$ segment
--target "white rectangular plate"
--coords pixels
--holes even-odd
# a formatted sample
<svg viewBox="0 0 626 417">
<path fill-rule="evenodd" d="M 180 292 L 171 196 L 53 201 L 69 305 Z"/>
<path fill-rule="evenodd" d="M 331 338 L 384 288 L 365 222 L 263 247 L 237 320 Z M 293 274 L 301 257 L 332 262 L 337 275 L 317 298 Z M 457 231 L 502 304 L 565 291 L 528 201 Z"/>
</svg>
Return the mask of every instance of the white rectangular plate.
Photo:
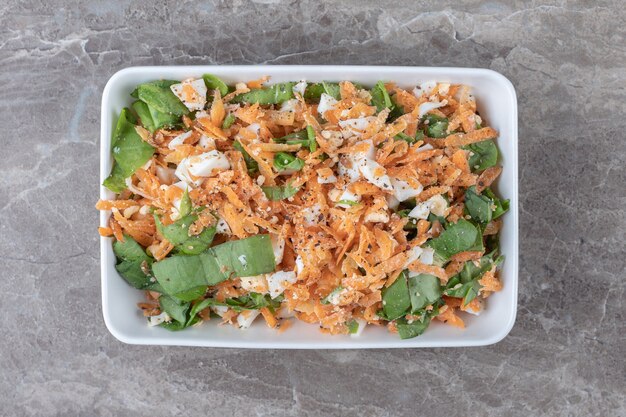
<svg viewBox="0 0 626 417">
<path fill-rule="evenodd" d="M 351 66 L 166 66 L 161 67 L 134 67 L 123 69 L 112 76 L 104 88 L 101 113 L 101 150 L 100 177 L 101 183 L 111 171 L 110 139 L 117 118 L 122 108 L 131 104 L 130 93 L 138 84 L 163 78 L 180 80 L 190 77 L 199 77 L 205 73 L 215 74 L 230 84 L 271 75 L 271 82 L 297 81 L 305 78 L 308 82 L 349 80 L 372 86 L 379 80 L 395 81 L 401 87 L 412 87 L 419 83 L 432 80 L 440 82 L 461 83 L 471 86 L 481 115 L 488 125 L 499 131 L 498 143 L 503 169 L 498 186 L 499 195 L 510 200 L 510 210 L 503 218 L 503 228 L 501 232 L 501 249 L 506 258 L 501 273 L 503 289 L 487 299 L 485 311 L 479 316 L 464 315 L 467 328 L 463 330 L 434 321 L 423 335 L 403 341 L 383 327 L 368 326 L 360 337 L 321 334 L 317 326 L 298 322 L 281 334 L 269 328 L 260 319 L 245 331 L 231 326 L 217 326 L 217 320 L 178 332 L 171 332 L 159 327 L 148 327 L 145 319 L 135 305 L 144 299 L 144 292 L 131 288 L 116 272 L 111 238 L 101 238 L 101 277 L 103 314 L 106 325 L 112 335 L 123 342 L 133 344 L 252 348 L 315 349 L 324 348 L 390 348 L 479 346 L 493 344 L 504 338 L 512 328 L 516 314 L 518 275 L 518 201 L 517 102 L 515 90 L 510 81 L 499 73 L 487 69 L 455 68 Z M 115 194 L 100 186 L 100 199 L 111 199 Z M 107 225 L 110 212 L 102 212 L 100 218 L 101 227 Z"/>
</svg>

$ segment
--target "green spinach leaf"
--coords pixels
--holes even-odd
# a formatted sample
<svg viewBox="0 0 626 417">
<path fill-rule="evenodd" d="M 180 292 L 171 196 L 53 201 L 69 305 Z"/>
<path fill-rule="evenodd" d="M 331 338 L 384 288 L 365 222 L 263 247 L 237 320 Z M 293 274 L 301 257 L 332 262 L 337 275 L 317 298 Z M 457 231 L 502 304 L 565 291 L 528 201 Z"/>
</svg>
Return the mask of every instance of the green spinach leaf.
<svg viewBox="0 0 626 417">
<path fill-rule="evenodd" d="M 408 278 L 408 286 L 411 303 L 411 311 L 415 312 L 431 304 L 440 299 L 442 294 L 440 281 L 437 277 L 427 274 L 420 274 Z"/>
<path fill-rule="evenodd" d="M 183 193 L 180 204 L 180 208 L 179 213 L 181 217 L 181 218 L 186 216 L 190 214 L 192 210 L 193 207 L 191 199 L 189 195 L 189 194 L 187 187 Z"/>
<path fill-rule="evenodd" d="M 120 193 L 127 188 L 125 180 L 125 174 L 119 164 L 114 162 L 110 175 L 104 180 L 103 185 L 110 190 L 116 193 Z"/>
<path fill-rule="evenodd" d="M 113 244 L 113 250 L 118 261 L 116 269 L 121 276 L 133 287 L 139 289 L 146 289 L 153 284 L 152 277 L 146 274 L 144 270 L 149 269 L 152 262 L 152 258 L 148 256 L 142 247 L 130 236 L 124 234 L 124 241 L 115 241 Z"/>
<path fill-rule="evenodd" d="M 359 328 L 359 324 L 357 320 L 353 319 L 352 319 L 345 323 L 348 329 L 348 333 L 351 334 L 355 334 L 357 333 Z"/>
<path fill-rule="evenodd" d="M 272 201 L 278 201 L 289 198 L 293 196 L 298 192 L 299 188 L 297 187 L 293 187 L 289 184 L 283 186 L 265 186 L 261 187 L 267 198 Z"/>
<path fill-rule="evenodd" d="M 493 211 L 492 219 L 496 219 L 498 218 L 508 211 L 510 203 L 509 199 L 505 200 L 499 199 L 491 189 L 488 188 L 483 191 L 483 193 L 485 196 L 491 199 L 495 207 Z"/>
<path fill-rule="evenodd" d="M 287 144 L 292 145 L 298 144 L 309 148 L 310 151 L 313 152 L 317 149 L 317 143 L 315 137 L 315 132 L 312 126 L 307 126 L 306 129 L 292 133 L 282 137 L 272 139 L 278 143 L 283 143 Z"/>
<path fill-rule="evenodd" d="M 492 211 L 493 200 L 486 196 L 476 193 L 475 186 L 470 186 L 465 193 L 465 209 L 475 222 L 482 224 L 488 224 L 492 219 L 493 209 Z"/>
<path fill-rule="evenodd" d="M 416 143 L 417 139 L 410 136 L 402 132 L 401 132 L 396 135 L 395 135 L 394 139 L 399 140 L 403 140 L 410 144 Z"/>
<path fill-rule="evenodd" d="M 317 144 L 315 136 L 315 132 L 312 126 L 308 125 L 307 125 L 306 129 L 309 148 L 310 152 L 314 152 L 317 148 Z"/>
<path fill-rule="evenodd" d="M 230 128 L 235 121 L 236 119 L 235 115 L 231 113 L 232 114 L 228 114 L 225 118 L 222 125 L 222 129 L 226 129 Z"/>
<path fill-rule="evenodd" d="M 218 77 L 214 75 L 210 74 L 204 74 L 202 77 L 208 90 L 210 91 L 215 90 L 219 90 L 222 97 L 228 94 L 228 86 Z"/>
<path fill-rule="evenodd" d="M 304 166 L 304 161 L 301 159 L 289 153 L 283 152 L 277 152 L 274 156 L 273 164 L 275 168 L 278 172 L 289 171 L 293 172 L 301 170 Z"/>
<path fill-rule="evenodd" d="M 141 121 L 142 125 L 152 133 L 163 127 L 169 127 L 177 125 L 180 123 L 180 117 L 172 114 L 164 113 L 158 111 L 152 108 L 143 101 L 137 100 L 132 105 L 133 111 L 134 109 Z"/>
<path fill-rule="evenodd" d="M 271 311 L 273 312 L 279 308 L 284 297 L 281 295 L 274 299 L 273 300 L 269 294 L 262 294 L 251 292 L 251 293 L 235 298 L 231 298 L 226 300 L 225 304 L 236 311 L 251 310 L 256 310 L 267 307 Z"/>
<path fill-rule="evenodd" d="M 168 241 L 174 245 L 177 253 L 189 255 L 196 255 L 202 253 L 209 247 L 213 240 L 216 230 L 216 226 L 208 227 L 203 230 L 200 234 L 191 236 L 189 234 L 189 227 L 198 219 L 198 215 L 194 214 L 189 214 L 169 225 L 164 226 L 156 214 L 154 216 L 157 229 Z"/>
<path fill-rule="evenodd" d="M 407 281 L 407 276 L 404 270 L 393 283 L 393 284 L 382 291 L 382 300 L 384 317 L 389 320 L 394 320 L 405 315 L 411 306 L 411 301 Z"/>
<path fill-rule="evenodd" d="M 291 82 L 279 83 L 266 88 L 254 89 L 246 93 L 240 94 L 234 97 L 231 101 L 231 103 L 258 103 L 262 105 L 279 104 L 294 98 L 293 89 L 295 83 Z"/>
<path fill-rule="evenodd" d="M 447 130 L 449 122 L 447 118 L 438 116 L 434 114 L 428 114 L 424 116 L 425 122 L 425 131 L 428 137 L 435 138 L 444 138 L 448 136 Z"/>
<path fill-rule="evenodd" d="M 425 244 L 434 249 L 439 256 L 445 261 L 449 260 L 454 254 L 465 251 L 481 251 L 484 249 L 482 239 L 481 229 L 465 219 L 460 219 L 457 223 L 449 224 L 447 228 L 436 238 L 430 240 Z"/>
<path fill-rule="evenodd" d="M 190 307 L 190 302 L 182 302 L 174 298 L 167 295 L 161 295 L 159 298 L 159 302 L 161 310 L 165 312 L 173 319 L 179 322 L 183 323 L 187 323 L 187 313 Z"/>
<path fill-rule="evenodd" d="M 463 304 L 466 305 L 476 297 L 482 287 L 479 281 L 482 276 L 494 266 L 500 265 L 504 259 L 503 255 L 496 257 L 496 252 L 494 251 L 480 258 L 477 265 L 472 261 L 467 261 L 462 270 L 448 281 L 444 293 L 449 296 L 457 298 L 463 298 Z"/>
<path fill-rule="evenodd" d="M 122 180 L 131 176 L 135 171 L 146 163 L 152 156 L 154 152 L 154 148 L 143 140 L 138 134 L 135 129 L 135 125 L 130 121 L 135 119 L 130 112 L 128 108 L 124 108 L 121 113 L 112 139 L 112 149 L 115 162 L 111 175 L 106 179 L 103 185 L 109 185 L 113 187 L 112 191 L 116 192 L 120 192 Z M 122 190 L 126 188 L 125 184 Z"/>
<path fill-rule="evenodd" d="M 317 103 L 320 99 L 323 92 L 340 101 L 340 87 L 338 83 L 325 82 L 308 84 L 305 92 L 304 97 L 305 101 L 309 102 L 313 102 Z"/>
<path fill-rule="evenodd" d="M 244 239 L 226 242 L 208 249 L 207 251 L 198 255 L 182 256 L 172 256 L 153 264 L 153 271 L 157 280 L 168 294 L 175 296 L 178 294 L 204 286 L 216 284 L 230 278 L 245 276 L 254 276 L 275 271 L 274 255 L 269 235 L 257 235 Z"/>
<path fill-rule="evenodd" d="M 431 321 L 431 316 L 425 316 L 424 320 L 415 320 L 410 322 L 405 318 L 403 317 L 396 320 L 396 324 L 399 335 L 401 339 L 407 339 L 416 337 L 422 334 L 428 328 Z"/>
<path fill-rule="evenodd" d="M 174 115 L 180 117 L 189 113 L 189 110 L 171 90 L 170 86 L 178 83 L 178 81 L 164 80 L 140 84 L 131 95 L 146 103 L 151 108 L 162 113 Z"/>
<path fill-rule="evenodd" d="M 493 140 L 492 139 L 464 146 L 463 149 L 471 151 L 471 154 L 468 160 L 468 163 L 473 172 L 486 170 L 485 169 L 496 165 L 498 160 L 498 150 Z"/>
<path fill-rule="evenodd" d="M 377 113 L 387 108 L 392 109 L 393 104 L 389 95 L 382 81 L 378 81 L 374 87 L 371 91 L 372 100 L 372 104 L 377 107 Z"/>
</svg>

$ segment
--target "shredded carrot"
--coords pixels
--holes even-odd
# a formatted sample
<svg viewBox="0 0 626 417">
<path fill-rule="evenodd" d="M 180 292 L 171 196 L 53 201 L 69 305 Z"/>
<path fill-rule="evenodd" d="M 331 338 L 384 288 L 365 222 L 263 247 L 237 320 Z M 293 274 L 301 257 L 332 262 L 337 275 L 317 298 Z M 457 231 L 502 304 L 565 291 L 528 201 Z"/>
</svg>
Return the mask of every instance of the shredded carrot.
<svg viewBox="0 0 626 417">
<path fill-rule="evenodd" d="M 270 328 L 274 328 L 276 327 L 278 323 L 275 317 L 270 311 L 270 310 L 266 307 L 260 309 L 260 311 L 267 324 Z"/>
<path fill-rule="evenodd" d="M 450 147 L 458 147 L 468 145 L 474 143 L 479 142 L 497 137 L 497 132 L 493 129 L 489 127 L 484 127 L 486 128 L 479 129 L 466 134 L 454 134 L 447 137 L 444 141 L 445 146 Z"/>
<path fill-rule="evenodd" d="M 456 327 L 464 329 L 465 325 L 462 319 L 456 315 L 453 308 L 449 306 L 444 306 L 441 313 L 436 317 L 439 320 Z"/>
<path fill-rule="evenodd" d="M 502 168 L 498 166 L 493 166 L 495 167 L 490 167 L 485 170 L 478 178 L 476 188 L 476 193 L 482 193 L 482 191 L 491 185 L 500 174 L 502 172 Z"/>
<path fill-rule="evenodd" d="M 98 230 L 100 236 L 104 237 L 108 237 L 113 236 L 113 229 L 109 227 L 99 227 Z"/>
<path fill-rule="evenodd" d="M 110 210 L 113 208 L 121 209 L 125 209 L 129 207 L 136 206 L 140 203 L 134 200 L 99 200 L 96 205 L 96 210 Z"/>
</svg>

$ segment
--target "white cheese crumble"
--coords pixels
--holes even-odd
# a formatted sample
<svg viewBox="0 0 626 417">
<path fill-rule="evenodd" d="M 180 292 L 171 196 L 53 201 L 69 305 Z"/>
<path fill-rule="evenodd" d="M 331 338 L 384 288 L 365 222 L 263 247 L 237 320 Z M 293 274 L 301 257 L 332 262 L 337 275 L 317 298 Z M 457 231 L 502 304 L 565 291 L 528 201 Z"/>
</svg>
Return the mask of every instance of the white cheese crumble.
<svg viewBox="0 0 626 417">
<path fill-rule="evenodd" d="M 240 329 L 246 329 L 250 327 L 253 322 L 261 312 L 258 310 L 243 310 L 237 317 L 237 322 Z"/>
<path fill-rule="evenodd" d="M 418 119 L 420 119 L 425 115 L 431 111 L 438 108 L 443 107 L 447 105 L 447 100 L 443 100 L 442 102 L 426 102 L 419 105 L 419 112 Z"/>
<path fill-rule="evenodd" d="M 186 80 L 181 83 L 174 84 L 170 86 L 171 90 L 190 111 L 202 110 L 206 103 L 207 88 L 203 79 L 198 79 L 196 80 Z"/>
<path fill-rule="evenodd" d="M 416 188 L 411 187 L 409 183 L 405 181 L 392 177 L 390 179 L 393 189 L 394 193 L 394 197 L 401 202 L 414 197 L 420 194 L 424 190 L 421 184 Z"/>
<path fill-rule="evenodd" d="M 275 264 L 278 265 L 282 262 L 283 258 L 284 251 L 285 245 L 285 240 L 282 236 L 271 234 L 270 237 L 272 247 L 275 259 Z"/>
<path fill-rule="evenodd" d="M 271 298 L 275 298 L 282 294 L 286 288 L 290 283 L 295 283 L 297 278 L 295 271 L 279 271 L 265 275 L 268 284 L 269 292 Z"/>
<path fill-rule="evenodd" d="M 240 277 L 240 284 L 241 288 L 247 291 L 259 293 L 264 294 L 268 292 L 268 286 L 267 281 L 264 275 L 257 275 L 259 276 L 244 277 Z"/>
<path fill-rule="evenodd" d="M 162 323 L 171 321 L 171 317 L 165 312 L 162 312 L 161 314 L 154 316 L 150 316 L 148 319 L 148 325 L 152 327 L 157 326 Z"/>
<path fill-rule="evenodd" d="M 302 96 L 304 96 L 307 85 L 307 84 L 306 80 L 302 80 L 292 87 L 292 91 L 301 95 Z"/>
<path fill-rule="evenodd" d="M 182 145 L 186 139 L 192 136 L 193 132 L 194 131 L 187 131 L 177 136 L 173 139 L 172 139 L 168 145 L 169 149 L 173 150 L 178 146 Z"/>
<path fill-rule="evenodd" d="M 320 116 L 324 117 L 325 112 L 329 110 L 333 110 L 338 102 L 335 98 L 325 93 L 321 93 L 320 101 L 318 105 L 318 112 Z"/>
<path fill-rule="evenodd" d="M 221 218 L 217 221 L 216 228 L 216 233 L 228 235 L 229 235 L 233 234 L 229 226 L 225 220 Z"/>
</svg>

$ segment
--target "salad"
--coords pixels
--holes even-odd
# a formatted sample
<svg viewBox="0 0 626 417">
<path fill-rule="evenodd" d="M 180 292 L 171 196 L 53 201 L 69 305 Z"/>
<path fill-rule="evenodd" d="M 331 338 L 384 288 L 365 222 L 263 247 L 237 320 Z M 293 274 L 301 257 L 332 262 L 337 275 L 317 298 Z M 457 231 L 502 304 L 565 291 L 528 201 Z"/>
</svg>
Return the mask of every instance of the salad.
<svg viewBox="0 0 626 417">
<path fill-rule="evenodd" d="M 359 335 L 367 325 L 384 326 L 404 339 L 421 335 L 433 320 L 464 328 L 464 314 L 480 314 L 489 295 L 502 289 L 497 270 L 504 258 L 499 252 L 498 235 L 509 201 L 500 199 L 491 187 L 501 172 L 498 162 L 497 132 L 482 121 L 468 86 L 428 81 L 408 90 L 383 80 L 370 87 L 349 81 L 308 83 L 304 81 L 269 84 L 269 77 L 228 85 L 215 75 L 207 74 L 198 79 L 158 80 L 141 84 L 130 94 L 135 101 L 120 113 L 110 146 L 115 164 L 103 185 L 116 194 L 115 200 L 99 200 L 95 208 L 112 212 L 108 226 L 98 228 L 101 236 L 112 238 L 118 273 L 130 286 L 145 291 L 146 300 L 138 305 L 150 325 L 177 331 L 212 320 L 246 329 L 260 316 L 269 327 L 284 330 L 296 319 L 316 325 L 325 333 Z"/>
</svg>

